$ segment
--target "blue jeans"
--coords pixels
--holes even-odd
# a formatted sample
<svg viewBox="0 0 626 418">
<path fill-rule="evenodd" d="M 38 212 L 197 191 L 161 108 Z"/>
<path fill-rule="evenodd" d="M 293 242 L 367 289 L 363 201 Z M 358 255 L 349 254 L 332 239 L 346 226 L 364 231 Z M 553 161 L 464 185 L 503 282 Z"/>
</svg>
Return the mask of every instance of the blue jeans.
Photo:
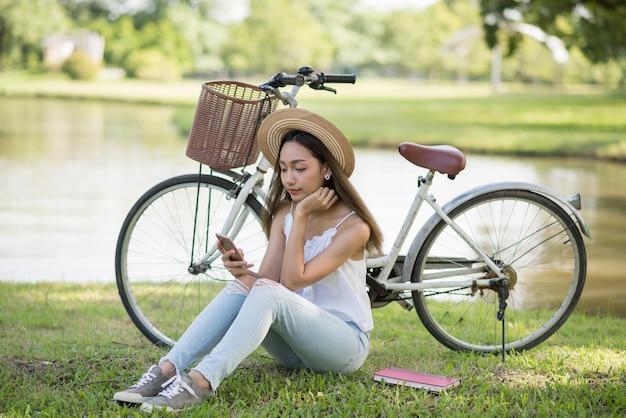
<svg viewBox="0 0 626 418">
<path fill-rule="evenodd" d="M 239 281 L 232 282 L 200 313 L 166 356 L 162 360 L 168 360 L 175 365 L 178 373 L 190 367 L 193 363 L 202 358 L 194 368 L 206 378 L 214 390 L 249 355 L 261 345 L 275 359 L 286 368 L 305 368 L 320 372 L 327 371 L 349 372 L 357 370 L 366 359 L 369 349 L 369 332 L 361 331 L 355 324 L 346 322 L 320 308 L 276 282 L 266 279 L 258 279 L 250 290 Z"/>
</svg>

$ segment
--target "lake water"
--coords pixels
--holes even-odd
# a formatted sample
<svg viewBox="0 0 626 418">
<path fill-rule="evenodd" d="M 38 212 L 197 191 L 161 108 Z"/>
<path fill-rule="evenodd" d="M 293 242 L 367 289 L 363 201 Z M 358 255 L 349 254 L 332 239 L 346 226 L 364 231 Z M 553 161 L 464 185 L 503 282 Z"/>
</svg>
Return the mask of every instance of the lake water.
<svg viewBox="0 0 626 418">
<path fill-rule="evenodd" d="M 57 281 L 66 282 L 96 282 L 114 281 L 114 251 L 118 232 L 126 213 L 141 194 L 157 182 L 172 176 L 197 171 L 197 163 L 185 157 L 186 138 L 181 137 L 171 122 L 174 109 L 170 107 L 75 101 L 0 98 L 0 280 L 23 282 Z M 580 306 L 590 311 L 613 312 L 626 317 L 626 165 L 576 160 L 534 159 L 475 156 L 469 155 L 466 169 L 453 182 L 440 175 L 431 191 L 442 203 L 470 188 L 495 181 L 525 181 L 543 185 L 566 197 L 578 192 L 583 196 L 583 215 L 591 231 L 592 240 L 586 240 L 588 256 L 588 276 Z M 352 179 L 381 224 L 389 246 L 401 224 L 416 187 L 416 180 L 421 171 L 406 161 L 396 151 L 356 150 L 357 165 Z M 427 218 L 428 213 L 418 217 L 417 226 Z"/>
</svg>

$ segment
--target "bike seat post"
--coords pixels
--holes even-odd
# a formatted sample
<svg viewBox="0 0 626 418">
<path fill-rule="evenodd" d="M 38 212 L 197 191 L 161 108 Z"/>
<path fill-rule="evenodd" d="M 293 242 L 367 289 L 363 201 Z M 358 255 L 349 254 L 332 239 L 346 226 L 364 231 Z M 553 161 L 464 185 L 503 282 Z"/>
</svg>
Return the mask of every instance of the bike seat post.
<svg viewBox="0 0 626 418">
<path fill-rule="evenodd" d="M 424 182 L 425 182 L 428 184 L 432 184 L 433 180 L 434 180 L 435 172 L 434 170 L 429 170 L 429 171 L 424 179 L 423 177 Z"/>
<path fill-rule="evenodd" d="M 425 200 L 429 200 L 429 191 L 432 184 L 435 173 L 433 170 L 430 170 L 425 177 L 420 175 L 418 178 L 418 188 L 417 195 L 421 198 Z"/>
</svg>

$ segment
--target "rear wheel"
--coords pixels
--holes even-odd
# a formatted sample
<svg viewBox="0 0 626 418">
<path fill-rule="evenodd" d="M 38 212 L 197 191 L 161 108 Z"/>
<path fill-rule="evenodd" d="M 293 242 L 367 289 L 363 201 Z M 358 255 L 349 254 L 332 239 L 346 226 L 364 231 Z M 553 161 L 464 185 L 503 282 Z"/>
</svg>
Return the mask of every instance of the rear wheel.
<svg viewBox="0 0 626 418">
<path fill-rule="evenodd" d="M 542 342 L 559 329 L 575 308 L 583 289 L 586 273 L 586 255 L 583 240 L 574 218 L 568 215 L 557 203 L 546 197 L 526 190 L 509 189 L 486 193 L 472 198 L 456 207 L 448 214 L 454 221 L 504 272 L 508 279 L 509 296 L 505 313 L 505 351 L 529 349 Z M 441 343 L 454 350 L 485 352 L 497 352 L 502 350 L 502 324 L 497 318 L 499 301 L 496 287 L 461 288 L 452 287 L 412 292 L 417 313 L 427 330 Z M 464 278 L 481 279 L 495 277 L 484 263 L 456 232 L 442 220 L 430 232 L 419 251 L 411 277 L 411 282 L 425 282 L 436 278 L 459 279 Z"/>
<path fill-rule="evenodd" d="M 216 249 L 215 232 L 221 232 L 235 200 L 233 195 L 237 185 L 227 180 L 216 176 L 191 174 L 175 177 L 159 183 L 144 194 L 130 210 L 119 234 L 116 250 L 115 265 L 118 290 L 125 308 L 135 325 L 152 343 L 171 347 L 192 321 L 201 311 L 233 278 L 222 264 L 221 255 Z M 237 246 L 245 251 L 246 260 L 258 266 L 264 254 L 267 242 L 260 220 L 262 207 L 260 201 L 249 195 L 230 233 Z M 193 263 L 208 252 L 210 256 L 205 263 L 198 265 Z"/>
</svg>

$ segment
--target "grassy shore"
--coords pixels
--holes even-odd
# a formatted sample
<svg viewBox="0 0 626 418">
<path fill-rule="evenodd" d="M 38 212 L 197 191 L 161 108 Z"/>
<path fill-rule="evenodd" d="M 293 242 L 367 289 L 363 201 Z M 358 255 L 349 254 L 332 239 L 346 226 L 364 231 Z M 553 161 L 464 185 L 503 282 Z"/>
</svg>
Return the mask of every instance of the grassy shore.
<svg viewBox="0 0 626 418">
<path fill-rule="evenodd" d="M 504 364 L 500 357 L 453 352 L 443 347 L 426 332 L 414 312 L 406 312 L 393 304 L 374 311 L 376 327 L 372 334 L 372 347 L 369 359 L 358 372 L 349 375 L 312 373 L 307 371 L 287 371 L 277 366 L 264 351 L 258 350 L 221 385 L 218 397 L 194 410 L 194 416 L 298 416 L 395 417 L 438 416 L 479 417 L 617 417 L 626 415 L 626 335 L 626 320 L 614 317 L 575 315 L 551 338 L 531 351 L 507 356 Z M 148 343 L 133 326 L 125 313 L 113 284 L 13 284 L 0 282 L 0 416 L 12 417 L 123 416 L 141 416 L 137 409 L 110 401 L 113 393 L 135 381 L 164 351 Z M 386 386 L 371 381 L 373 372 L 391 365 L 462 378 L 461 385 L 439 395 L 409 388 Z"/>
<path fill-rule="evenodd" d="M 506 85 L 501 93 L 495 94 L 487 84 L 430 84 L 407 80 L 388 80 L 362 78 L 354 85 L 336 85 L 338 95 L 303 89 L 298 97 L 301 106 L 328 117 L 342 129 L 355 146 L 382 147 L 395 147 L 401 140 L 430 144 L 452 144 L 467 152 L 497 154 L 594 158 L 626 161 L 626 93 L 609 92 L 588 86 L 553 88 Z M 0 97 L 45 97 L 108 100 L 175 105 L 180 107 L 175 120 L 184 134 L 190 128 L 201 84 L 201 80 L 186 80 L 175 83 L 157 83 L 133 80 L 86 82 L 71 81 L 55 76 L 32 75 L 21 73 L 0 73 Z M 257 85 L 265 80 L 245 80 Z"/>
</svg>

